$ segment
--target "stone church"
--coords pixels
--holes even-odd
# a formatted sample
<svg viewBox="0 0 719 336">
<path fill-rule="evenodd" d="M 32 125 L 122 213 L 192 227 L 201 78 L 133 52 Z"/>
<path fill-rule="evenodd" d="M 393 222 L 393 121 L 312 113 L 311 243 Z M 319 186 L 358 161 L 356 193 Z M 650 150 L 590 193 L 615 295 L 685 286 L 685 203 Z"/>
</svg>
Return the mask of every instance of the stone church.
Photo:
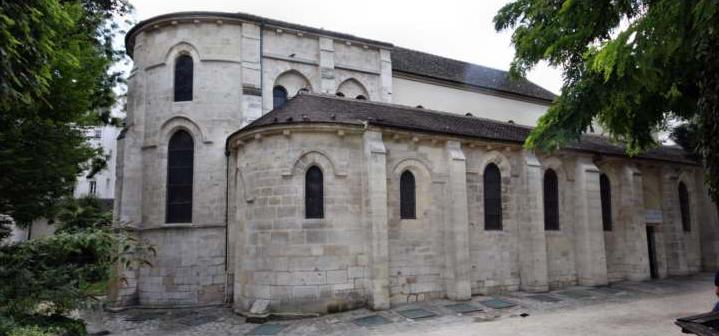
<svg viewBox="0 0 719 336">
<path fill-rule="evenodd" d="M 600 286 L 623 280 L 646 280 L 718 269 L 719 263 L 719 220 L 716 206 L 708 199 L 701 167 L 678 147 L 660 147 L 629 159 L 622 148 L 597 133 L 550 155 L 526 151 L 521 144 L 556 96 L 527 80 L 510 81 L 506 72 L 407 49 L 383 42 L 241 13 L 187 12 L 158 16 L 135 25 L 126 36 L 126 50 L 135 62 L 129 78 L 126 126 L 118 138 L 115 219 L 157 248 L 152 267 L 124 270 L 126 280 L 113 293 L 119 305 L 186 306 L 231 303 L 240 312 L 262 299 L 275 311 L 331 312 L 358 307 L 386 309 L 396 304 L 439 298 L 466 300 L 473 295 L 515 291 L 541 292 L 573 285 Z"/>
</svg>

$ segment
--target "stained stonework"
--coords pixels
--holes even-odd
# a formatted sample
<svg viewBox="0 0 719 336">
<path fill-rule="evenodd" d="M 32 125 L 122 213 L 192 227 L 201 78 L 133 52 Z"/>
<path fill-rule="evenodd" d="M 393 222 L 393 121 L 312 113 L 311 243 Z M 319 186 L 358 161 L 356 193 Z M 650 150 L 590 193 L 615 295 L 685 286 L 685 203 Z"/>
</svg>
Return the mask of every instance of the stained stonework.
<svg viewBox="0 0 719 336">
<path fill-rule="evenodd" d="M 387 309 L 394 305 L 436 298 L 467 300 L 474 294 L 489 294 L 518 290 L 538 292 L 575 285 L 605 285 L 612 281 L 649 279 L 647 224 L 653 228 L 658 278 L 693 273 L 719 265 L 718 218 L 708 199 L 699 168 L 692 162 L 672 157 L 630 159 L 613 152 L 566 149 L 550 155 L 525 151 L 521 144 L 526 127 L 457 114 L 465 102 L 492 102 L 465 106 L 476 114 L 478 106 L 490 109 L 484 117 L 507 115 L 529 125 L 550 104 L 546 97 L 526 97 L 526 93 L 454 85 L 393 70 L 391 44 L 239 14 L 199 12 L 158 17 L 140 24 L 128 34 L 128 49 L 135 62 L 128 83 L 128 110 L 126 126 L 117 148 L 116 222 L 131 227 L 137 236 L 153 244 L 158 252 L 150 267 L 120 270 L 127 281 L 112 289 L 118 305 L 178 306 L 231 303 L 237 311 L 246 311 L 258 300 L 268 300 L 273 311 L 333 312 L 358 307 Z M 168 140 L 178 130 L 190 133 L 194 141 L 194 156 L 191 223 L 166 223 Z M 484 171 L 489 164 L 498 166 L 501 177 L 501 230 L 485 230 Z M 174 59 L 179 55 L 191 55 L 194 63 L 193 100 L 172 102 Z M 558 174 L 559 230 L 545 232 L 542 178 L 550 167 Z M 321 170 L 323 178 L 323 218 L 305 218 L 305 173 L 313 166 Z M 415 178 L 416 218 L 400 218 L 400 176 L 409 170 Z M 603 231 L 599 180 L 602 172 L 611 179 L 613 230 Z M 413 106 L 441 92 L 451 114 L 390 104 L 395 88 L 401 92 L 399 103 Z M 691 231 L 683 231 L 677 189 L 680 181 L 689 189 Z M 281 84 L 291 98 L 285 107 L 273 109 L 273 87 Z M 366 96 L 368 101 L 334 97 L 339 92 Z"/>
</svg>

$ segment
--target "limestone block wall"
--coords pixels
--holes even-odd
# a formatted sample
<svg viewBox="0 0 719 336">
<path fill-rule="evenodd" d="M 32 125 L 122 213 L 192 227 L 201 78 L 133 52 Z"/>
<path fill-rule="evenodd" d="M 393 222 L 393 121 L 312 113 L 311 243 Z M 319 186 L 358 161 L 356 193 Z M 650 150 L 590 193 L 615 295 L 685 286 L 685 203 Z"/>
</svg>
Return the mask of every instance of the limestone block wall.
<svg viewBox="0 0 719 336">
<path fill-rule="evenodd" d="M 154 245 L 159 254 L 151 260 L 152 267 L 147 267 L 132 275 L 134 290 L 131 285 L 122 290 L 127 301 L 147 305 L 185 305 L 219 303 L 225 302 L 226 273 L 225 268 L 225 171 L 226 159 L 224 153 L 225 139 L 229 134 L 242 126 L 242 87 L 241 44 L 242 26 L 239 22 L 197 20 L 168 22 L 139 32 L 135 35 L 134 66 L 128 86 L 128 113 L 124 138 L 117 146 L 124 147 L 117 153 L 123 157 L 118 159 L 117 221 L 138 229 L 139 237 Z M 167 168 L 167 149 L 169 138 L 180 129 L 192 134 L 194 144 L 193 213 L 192 222 L 165 224 Z M 193 95 L 191 101 L 174 102 L 174 61 L 182 54 L 191 56 L 193 60 Z"/>
<path fill-rule="evenodd" d="M 485 294 L 519 289 L 520 279 L 519 273 L 517 224 L 514 218 L 517 198 L 515 191 L 519 186 L 518 166 L 509 162 L 518 156 L 517 152 L 512 152 L 479 147 L 469 149 L 465 147 L 465 154 L 467 158 L 467 203 L 469 227 L 469 242 L 471 273 L 471 285 L 473 294 Z M 491 231 L 485 230 L 484 221 L 484 190 L 483 176 L 485 168 L 490 163 L 495 163 L 500 168 L 502 187 L 502 220 L 503 229 L 499 231 Z"/>
<path fill-rule="evenodd" d="M 445 293 L 444 277 L 446 272 L 445 266 L 444 237 L 445 227 L 444 220 L 449 211 L 444 202 L 448 191 L 444 152 L 442 145 L 421 144 L 411 141 L 406 136 L 385 141 L 387 152 L 387 191 L 388 213 L 390 298 L 392 303 L 403 303 L 443 297 Z M 415 176 L 416 190 L 416 219 L 400 219 L 400 175 L 406 171 L 410 172 Z"/>
<path fill-rule="evenodd" d="M 246 308 L 257 299 L 271 300 L 273 309 L 293 311 L 300 310 L 329 311 L 345 309 L 366 304 L 368 281 L 368 233 L 363 224 L 363 194 L 362 165 L 355 161 L 350 165 L 350 158 L 362 158 L 362 142 L 359 136 L 339 136 L 336 132 L 319 130 L 315 133 L 303 132 L 271 135 L 246 144 L 238 152 L 233 173 L 236 207 L 231 226 L 240 228 L 231 243 L 235 252 L 235 304 L 240 309 Z M 304 197 L 305 173 L 312 165 L 322 169 L 324 180 L 324 219 L 305 219 Z"/>
<path fill-rule="evenodd" d="M 615 158 L 597 159 L 587 154 L 571 153 L 536 157 L 519 147 L 378 128 L 363 129 L 336 125 L 297 125 L 255 130 L 232 139 L 230 238 L 235 307 L 244 311 L 257 299 L 270 300 L 274 310 L 334 311 L 364 305 L 383 310 L 393 305 L 436 298 L 465 299 L 473 294 L 488 294 L 519 289 L 536 292 L 576 285 L 605 285 L 613 281 L 649 279 L 649 261 L 644 210 L 646 199 L 662 199 L 665 221 L 655 225 L 656 260 L 660 278 L 672 273 L 666 271 L 684 266 L 687 273 L 696 272 L 702 249 L 697 238 L 702 225 L 688 233 L 676 234 L 676 210 L 665 207 L 675 203 L 667 192 L 658 198 L 646 184 L 666 179 L 660 190 L 675 189 L 678 180 L 686 181 L 697 172 L 694 168 Z M 484 229 L 484 170 L 490 163 L 501 168 L 503 230 Z M 325 215 L 324 219 L 304 219 L 304 172 L 315 164 L 324 171 Z M 560 230 L 544 231 L 542 177 L 547 168 L 558 172 Z M 416 180 L 417 219 L 402 219 L 399 213 L 399 176 L 409 170 Z M 600 173 L 611 174 L 613 223 L 612 231 L 604 232 L 601 223 Z M 706 211 L 697 208 L 695 217 L 708 218 Z M 678 252 L 671 250 L 683 244 L 692 246 Z M 696 196 L 695 185 L 689 185 L 692 197 Z"/>
<path fill-rule="evenodd" d="M 575 210 L 573 193 L 574 183 L 573 169 L 574 161 L 568 158 L 548 157 L 540 157 L 543 166 L 542 177 L 547 169 L 553 169 L 558 176 L 559 206 L 559 231 L 545 231 L 546 239 L 548 283 L 550 289 L 561 288 L 573 285 L 577 283 L 576 264 L 574 253 L 574 239 L 575 231 L 574 226 Z"/>
<path fill-rule="evenodd" d="M 271 110 L 273 101 L 272 90 L 275 85 L 281 85 L 287 89 L 289 98 L 295 96 L 299 89 L 307 89 L 313 92 L 335 94 L 342 86 L 350 81 L 361 89 L 346 93 L 348 98 L 355 98 L 361 91 L 367 99 L 389 102 L 392 88 L 391 65 L 388 50 L 346 40 L 342 40 L 274 27 L 265 27 L 262 31 L 262 108 L 264 112 Z M 292 81 L 282 80 L 288 74 L 294 74 L 300 78 Z"/>
</svg>

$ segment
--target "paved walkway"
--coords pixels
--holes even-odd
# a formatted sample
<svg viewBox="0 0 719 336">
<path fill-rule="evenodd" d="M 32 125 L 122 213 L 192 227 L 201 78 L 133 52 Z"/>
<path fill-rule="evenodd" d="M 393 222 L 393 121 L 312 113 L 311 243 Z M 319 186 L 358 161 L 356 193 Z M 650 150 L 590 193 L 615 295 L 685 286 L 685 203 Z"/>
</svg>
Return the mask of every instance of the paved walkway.
<svg viewBox="0 0 719 336">
<path fill-rule="evenodd" d="M 271 322 L 263 325 L 249 324 L 226 308 L 209 308 L 190 310 L 149 310 L 141 309 L 104 314 L 102 327 L 115 335 L 246 335 L 250 334 L 271 335 L 448 335 L 664 335 L 683 335 L 673 322 L 676 318 L 705 312 L 714 305 L 712 274 L 701 274 L 695 276 L 648 282 L 621 282 L 602 288 L 574 287 L 541 295 L 518 292 L 496 297 L 475 297 L 469 302 L 459 305 L 455 302 L 442 300 L 396 307 L 389 311 L 375 312 L 363 309 L 309 319 Z"/>
</svg>

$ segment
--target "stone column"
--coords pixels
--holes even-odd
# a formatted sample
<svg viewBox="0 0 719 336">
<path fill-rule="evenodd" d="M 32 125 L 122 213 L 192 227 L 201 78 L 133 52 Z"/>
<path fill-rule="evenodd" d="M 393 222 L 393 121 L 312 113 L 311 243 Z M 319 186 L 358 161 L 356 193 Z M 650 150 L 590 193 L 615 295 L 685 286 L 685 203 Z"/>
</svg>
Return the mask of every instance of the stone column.
<svg viewBox="0 0 719 336">
<path fill-rule="evenodd" d="M 620 203 L 619 216 L 623 235 L 625 276 L 628 280 L 637 281 L 650 279 L 650 272 L 647 239 L 642 174 L 636 167 L 628 166 L 622 170 L 620 189 Z"/>
<path fill-rule="evenodd" d="M 663 230 L 665 239 L 664 244 L 667 262 L 667 274 L 670 276 L 687 274 L 688 270 L 686 259 L 686 250 L 684 236 L 681 219 L 681 214 L 678 195 L 678 179 L 677 172 L 671 167 L 664 167 L 661 174 L 662 192 L 662 205 L 664 217 Z"/>
<path fill-rule="evenodd" d="M 319 37 L 319 51 L 321 82 L 320 92 L 328 94 L 335 94 L 334 90 L 336 89 L 334 63 L 334 43 L 333 39 L 325 37 Z"/>
<path fill-rule="evenodd" d="M 447 213 L 445 232 L 445 247 L 447 262 L 446 282 L 447 288 L 447 297 L 452 300 L 467 300 L 471 299 L 469 247 L 469 228 L 467 194 L 466 175 L 466 160 L 459 141 L 447 141 L 446 151 L 448 166 L 448 184 L 446 201 Z"/>
<path fill-rule="evenodd" d="M 376 131 L 366 131 L 363 136 L 366 171 L 366 217 L 369 223 L 370 236 L 370 300 L 371 308 L 377 310 L 389 309 L 390 305 L 389 290 L 389 266 L 388 243 L 388 226 L 386 152 L 381 133 Z"/>
<path fill-rule="evenodd" d="M 258 25 L 251 23 L 242 23 L 241 49 L 240 51 L 242 66 L 241 76 L 242 84 L 241 113 L 243 126 L 258 118 L 262 115 L 261 60 L 261 30 Z"/>
<path fill-rule="evenodd" d="M 519 198 L 525 203 L 519 208 L 524 209 L 522 217 L 518 227 L 519 232 L 520 288 L 525 291 L 532 292 L 549 291 L 547 260 L 546 239 L 544 225 L 543 186 L 543 177 L 540 163 L 533 153 L 525 152 L 524 157 L 525 164 L 524 169 L 525 174 L 524 179 L 524 197 Z"/>
<path fill-rule="evenodd" d="M 606 263 L 606 255 L 604 241 L 604 235 L 602 223 L 601 204 L 599 181 L 600 171 L 590 159 L 584 158 L 577 161 L 575 184 L 575 208 L 576 212 L 575 225 L 575 251 L 577 268 L 578 285 L 591 286 L 604 285 L 608 283 Z"/>
<path fill-rule="evenodd" d="M 392 68 L 391 55 L 389 50 L 384 49 L 380 49 L 380 84 L 381 82 L 380 100 L 383 102 L 392 102 Z"/>
</svg>

